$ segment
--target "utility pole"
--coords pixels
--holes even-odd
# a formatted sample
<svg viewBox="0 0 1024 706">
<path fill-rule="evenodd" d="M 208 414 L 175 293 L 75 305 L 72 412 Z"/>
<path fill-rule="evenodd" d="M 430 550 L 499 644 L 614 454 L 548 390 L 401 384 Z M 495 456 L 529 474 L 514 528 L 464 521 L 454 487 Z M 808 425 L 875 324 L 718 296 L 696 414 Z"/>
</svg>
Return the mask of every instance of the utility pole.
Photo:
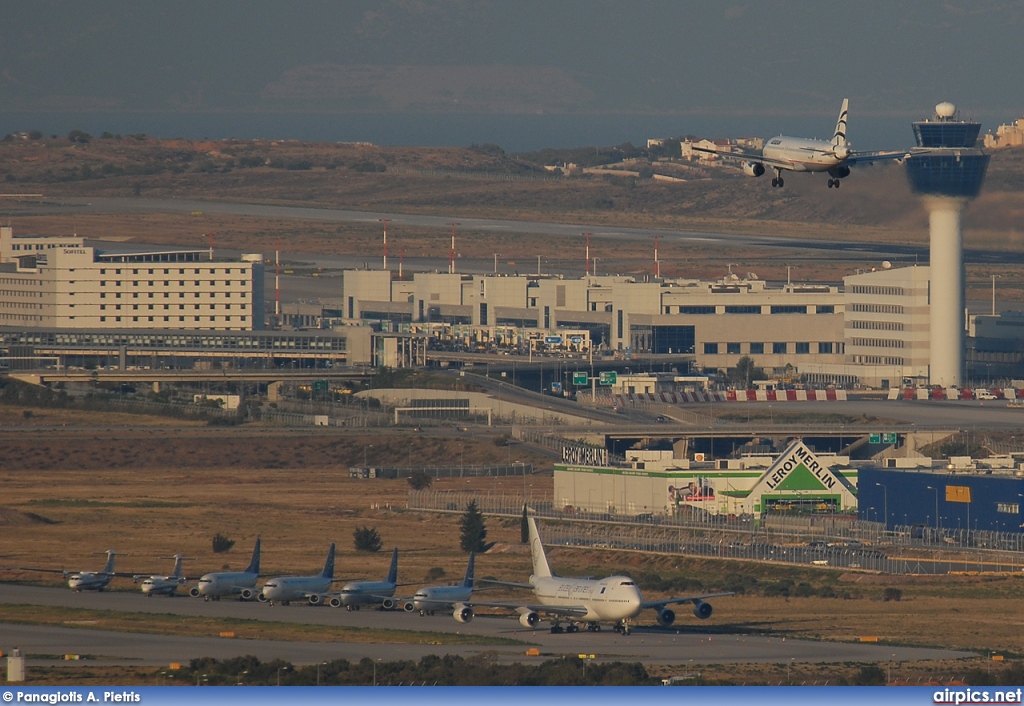
<svg viewBox="0 0 1024 706">
<path fill-rule="evenodd" d="M 387 228 L 389 219 L 386 218 L 382 219 L 377 219 L 383 223 L 383 269 L 387 271 L 387 258 L 388 254 L 387 233 Z"/>
</svg>

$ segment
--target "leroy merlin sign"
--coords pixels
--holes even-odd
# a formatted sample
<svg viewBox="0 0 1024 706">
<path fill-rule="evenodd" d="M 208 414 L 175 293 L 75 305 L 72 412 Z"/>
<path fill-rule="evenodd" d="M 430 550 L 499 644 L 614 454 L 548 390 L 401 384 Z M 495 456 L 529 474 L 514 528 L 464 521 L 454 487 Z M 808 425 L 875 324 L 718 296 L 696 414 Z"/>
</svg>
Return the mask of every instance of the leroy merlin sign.
<svg viewBox="0 0 1024 706">
<path fill-rule="evenodd" d="M 827 467 L 819 462 L 812 452 L 802 442 L 795 442 L 773 465 L 766 474 L 765 484 L 769 490 L 785 489 L 789 486 L 803 486 L 810 480 L 809 476 L 813 476 L 825 488 L 830 490 L 836 487 L 839 483 L 837 479 Z"/>
</svg>

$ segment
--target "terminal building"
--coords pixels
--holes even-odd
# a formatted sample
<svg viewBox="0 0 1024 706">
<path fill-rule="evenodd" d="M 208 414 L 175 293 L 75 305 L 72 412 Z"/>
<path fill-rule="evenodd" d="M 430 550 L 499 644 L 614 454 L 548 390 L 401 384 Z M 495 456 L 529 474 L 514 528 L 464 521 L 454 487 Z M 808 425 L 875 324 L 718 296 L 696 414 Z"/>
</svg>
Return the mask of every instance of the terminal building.
<svg viewBox="0 0 1024 706">
<path fill-rule="evenodd" d="M 386 270 L 345 271 L 340 324 L 367 323 L 381 329 L 433 334 L 440 327 L 464 332 L 467 338 L 533 351 L 549 337 L 584 340 L 584 347 L 641 355 L 648 353 L 691 355 L 699 369 L 729 369 L 746 355 L 769 374 L 793 370 L 806 382 L 817 385 L 892 387 L 927 383 L 930 372 L 929 267 L 884 268 L 845 277 L 843 286 L 794 282 L 773 286 L 750 273 L 742 277 L 731 274 L 715 281 L 674 278 L 639 278 L 627 276 L 589 276 L 573 280 L 552 276 L 505 276 L 423 273 L 406 280 L 394 280 Z"/>
</svg>

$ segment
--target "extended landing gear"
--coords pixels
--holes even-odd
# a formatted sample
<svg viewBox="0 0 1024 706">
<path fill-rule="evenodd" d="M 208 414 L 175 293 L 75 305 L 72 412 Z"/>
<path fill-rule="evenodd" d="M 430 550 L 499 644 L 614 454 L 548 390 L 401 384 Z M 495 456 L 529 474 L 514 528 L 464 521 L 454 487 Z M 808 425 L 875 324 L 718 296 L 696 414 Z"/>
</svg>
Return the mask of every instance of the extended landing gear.
<svg viewBox="0 0 1024 706">
<path fill-rule="evenodd" d="M 841 180 L 837 178 L 830 178 L 827 183 L 829 189 L 834 188 L 838 189 L 840 186 Z"/>
<path fill-rule="evenodd" d="M 773 188 L 780 188 L 784 186 L 784 180 L 782 176 L 781 170 L 775 169 L 776 174 L 773 178 L 771 182 Z"/>
<path fill-rule="evenodd" d="M 586 628 L 588 632 L 600 632 L 602 628 L 601 628 L 600 624 L 596 623 L 587 623 Z"/>
<path fill-rule="evenodd" d="M 627 621 L 623 620 L 617 623 L 614 627 L 614 631 L 620 633 L 625 636 L 630 635 L 631 631 L 630 625 Z"/>
</svg>

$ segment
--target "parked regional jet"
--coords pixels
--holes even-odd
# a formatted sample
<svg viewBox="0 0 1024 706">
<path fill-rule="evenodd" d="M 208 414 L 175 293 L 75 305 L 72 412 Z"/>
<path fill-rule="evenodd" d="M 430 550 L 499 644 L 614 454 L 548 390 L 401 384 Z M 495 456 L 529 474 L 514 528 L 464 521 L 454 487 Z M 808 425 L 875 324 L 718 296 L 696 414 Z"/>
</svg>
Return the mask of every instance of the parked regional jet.
<svg viewBox="0 0 1024 706">
<path fill-rule="evenodd" d="M 259 575 L 261 539 L 257 537 L 249 566 L 244 571 L 236 572 L 216 572 L 203 575 L 199 580 L 197 586 L 192 588 L 188 593 L 194 597 L 203 596 L 206 601 L 212 599 L 216 601 L 226 595 L 239 595 L 242 600 L 250 600 L 258 595 L 255 588 Z"/>
<path fill-rule="evenodd" d="M 425 586 L 416 591 L 411 601 L 404 601 L 402 605 L 403 609 L 410 612 L 417 609 L 421 616 L 434 614 L 436 610 L 448 610 L 453 608 L 456 603 L 471 601 L 474 585 L 474 573 L 475 553 L 470 553 L 465 576 L 461 584 L 451 585 L 445 585 Z"/>
<path fill-rule="evenodd" d="M 307 599 L 310 604 L 317 605 L 323 602 L 330 589 L 334 574 L 335 554 L 335 546 L 333 542 L 329 548 L 324 566 L 320 574 L 305 576 L 287 576 L 271 578 L 264 585 L 258 597 L 261 602 L 268 602 L 271 607 L 277 601 L 284 605 L 288 605 L 293 600 Z"/>
<path fill-rule="evenodd" d="M 645 602 L 635 582 L 627 576 L 613 576 L 601 579 L 571 578 L 556 577 L 552 574 L 534 520 L 531 516 L 528 521 L 533 570 L 529 584 L 505 584 L 533 589 L 537 603 L 520 603 L 465 601 L 455 604 L 453 616 L 458 622 L 469 622 L 474 616 L 473 606 L 509 608 L 519 613 L 519 621 L 524 627 L 533 628 L 539 623 L 541 613 L 551 616 L 551 633 L 563 633 L 562 622 L 567 621 L 566 632 L 576 632 L 584 624 L 589 631 L 599 631 L 601 622 L 613 622 L 615 631 L 630 634 L 630 622 L 645 608 L 655 608 L 658 623 L 663 626 L 672 625 L 676 613 L 667 606 L 682 603 L 693 603 L 695 616 L 703 621 L 712 615 L 712 606 L 704 599 L 732 594 L 728 592 L 706 594 Z"/>
<path fill-rule="evenodd" d="M 170 597 L 175 594 L 179 586 L 184 585 L 187 579 L 182 572 L 183 554 L 176 554 L 172 557 L 175 561 L 172 573 L 166 576 L 154 575 L 150 576 L 136 575 L 132 579 L 137 583 L 141 580 L 141 592 L 149 597 L 160 594 Z"/>
<path fill-rule="evenodd" d="M 715 154 L 725 159 L 741 161 L 744 174 L 753 177 L 759 177 L 765 173 L 767 167 L 775 170 L 775 176 L 772 180 L 772 187 L 784 187 L 783 171 L 808 172 L 829 172 L 828 188 L 839 188 L 840 180 L 850 175 L 850 166 L 860 163 L 905 158 L 906 152 L 854 152 L 846 140 L 847 127 L 848 99 L 844 99 L 832 139 L 828 141 L 781 136 L 766 139 L 762 151 L 723 151 L 694 147 L 695 151 Z"/>
<path fill-rule="evenodd" d="M 354 581 L 345 584 L 337 596 L 330 601 L 330 605 L 334 607 L 345 606 L 346 610 L 357 610 L 363 605 L 379 605 L 387 609 L 395 608 L 393 597 L 397 586 L 398 548 L 394 547 L 391 562 L 387 578 L 383 581 Z"/>
<path fill-rule="evenodd" d="M 103 569 L 99 571 L 86 571 L 74 572 L 61 569 L 51 569 L 32 567 L 19 567 L 23 570 L 53 573 L 60 573 L 68 582 L 68 586 L 77 592 L 89 590 L 103 591 L 114 576 L 131 576 L 126 574 L 118 574 L 114 572 L 115 559 L 117 552 L 111 549 L 103 553 L 108 557 Z"/>
</svg>

